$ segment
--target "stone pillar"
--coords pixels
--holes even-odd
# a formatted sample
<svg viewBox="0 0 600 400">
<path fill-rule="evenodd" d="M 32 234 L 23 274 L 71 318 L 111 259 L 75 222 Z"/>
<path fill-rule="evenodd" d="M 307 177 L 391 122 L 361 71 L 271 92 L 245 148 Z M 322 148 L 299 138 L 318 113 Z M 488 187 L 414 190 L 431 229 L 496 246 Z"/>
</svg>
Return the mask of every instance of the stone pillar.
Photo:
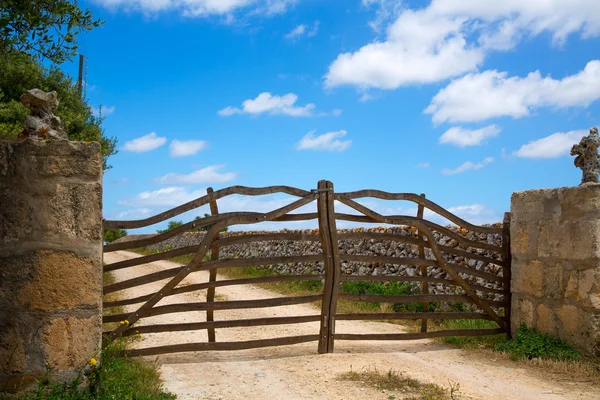
<svg viewBox="0 0 600 400">
<path fill-rule="evenodd" d="M 49 372 L 50 377 L 62 381 L 70 380 L 82 372 L 99 350 L 101 343 L 102 283 L 102 160 L 99 143 L 70 142 L 65 140 L 49 141 L 28 140 L 19 141 L 0 141 L 0 392 L 18 392 L 31 387 L 37 377 Z"/>
<path fill-rule="evenodd" d="M 514 333 L 521 323 L 561 339 L 583 352 L 600 354 L 600 184 L 586 184 L 581 186 L 526 191 L 514 193 L 511 200 L 512 302 L 512 312 L 511 325 Z"/>
</svg>

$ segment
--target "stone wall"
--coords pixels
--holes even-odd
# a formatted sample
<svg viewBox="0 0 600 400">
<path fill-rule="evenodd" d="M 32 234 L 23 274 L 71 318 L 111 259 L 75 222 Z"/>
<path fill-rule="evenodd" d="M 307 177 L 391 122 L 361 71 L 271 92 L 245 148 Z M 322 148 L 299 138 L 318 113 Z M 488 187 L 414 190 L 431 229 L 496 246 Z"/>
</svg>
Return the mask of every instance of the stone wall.
<svg viewBox="0 0 600 400">
<path fill-rule="evenodd" d="M 0 391 L 16 392 L 30 387 L 36 378 L 50 371 L 51 377 L 60 380 L 70 380 L 83 370 L 100 348 L 101 340 L 102 244 L 102 161 L 99 143 L 24 140 L 20 141 L 0 141 Z"/>
<path fill-rule="evenodd" d="M 261 258 L 300 255 L 309 255 L 322 254 L 321 244 L 318 240 L 314 242 L 300 241 L 284 241 L 277 240 L 228 245 L 220 249 L 220 258 Z M 398 257 L 419 258 L 418 246 L 395 241 L 371 239 L 367 240 L 339 240 L 340 254 L 373 255 Z M 342 261 L 341 266 L 342 272 L 351 275 L 383 275 L 416 276 L 418 267 L 399 264 L 389 264 L 349 262 Z M 184 247 L 198 245 L 204 236 L 204 232 L 189 232 L 148 247 L 149 251 L 163 251 Z M 315 263 L 294 263 L 265 266 L 281 274 L 323 274 L 323 262 Z M 446 260 L 476 270 L 502 276 L 502 267 L 494 264 L 445 253 Z M 433 232 L 438 244 L 471 252 L 495 259 L 501 259 L 500 254 L 482 249 L 461 247 L 455 239 Z M 484 234 L 471 232 L 455 227 L 448 227 L 468 239 L 501 246 L 502 240 L 501 234 Z M 416 229 L 408 227 L 397 227 L 389 228 L 381 227 L 379 228 L 358 228 L 351 231 L 371 231 L 416 237 Z M 501 288 L 495 283 L 472 275 L 461 274 L 467 281 L 490 288 Z M 441 284 L 431 284 L 430 289 L 431 293 L 462 293 L 453 286 Z M 440 268 L 429 268 L 429 276 L 446 280 L 450 277 Z M 125 241 L 149 236 L 151 235 L 131 235 L 118 240 Z M 247 232 L 223 232 L 224 237 L 247 234 Z M 426 258 L 435 259 L 430 250 L 426 248 Z M 317 234 L 318 230 L 308 231 L 306 233 Z M 339 233 L 350 231 L 341 229 Z"/>
<path fill-rule="evenodd" d="M 523 323 L 540 331 L 559 337 L 582 351 L 600 354 L 600 184 L 588 184 L 580 186 L 518 192 L 513 194 L 511 204 L 512 293 L 512 317 L 511 321 L 513 332 Z"/>
</svg>

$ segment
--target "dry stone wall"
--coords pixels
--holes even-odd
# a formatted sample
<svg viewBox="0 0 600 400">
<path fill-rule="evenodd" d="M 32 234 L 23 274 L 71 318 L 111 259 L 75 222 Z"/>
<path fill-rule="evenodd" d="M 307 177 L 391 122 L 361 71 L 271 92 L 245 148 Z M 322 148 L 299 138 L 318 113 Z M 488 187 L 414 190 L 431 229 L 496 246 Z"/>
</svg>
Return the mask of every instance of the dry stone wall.
<svg viewBox="0 0 600 400">
<path fill-rule="evenodd" d="M 586 352 L 600 354 L 600 184 L 585 184 L 580 186 L 518 192 L 513 194 L 511 203 L 512 293 L 512 328 L 514 332 L 522 323 L 559 338 Z"/>
<path fill-rule="evenodd" d="M 21 141 L 0 141 L 0 397 L 3 392 L 17 392 L 31 387 L 35 379 L 49 371 L 53 379 L 70 380 L 82 371 L 99 349 L 101 344 L 102 260 L 102 162 L 99 143 L 25 140 Z"/>
<path fill-rule="evenodd" d="M 299 255 L 311 255 L 322 254 L 321 242 L 293 241 L 263 241 L 225 246 L 220 249 L 220 258 L 228 259 L 241 258 L 260 258 Z M 364 239 L 362 240 L 339 240 L 339 248 L 341 254 L 418 258 L 418 246 L 389 240 Z M 343 273 L 353 275 L 417 276 L 417 267 L 399 264 L 389 264 L 349 262 L 342 261 L 341 268 Z M 148 247 L 149 251 L 162 251 L 198 245 L 204 236 L 204 232 L 188 232 Z M 280 274 L 323 274 L 323 262 L 301 263 L 280 264 L 265 266 Z M 502 276 L 502 267 L 496 264 L 444 253 L 446 260 L 475 270 Z M 486 250 L 459 246 L 457 241 L 434 231 L 434 236 L 438 244 L 467 251 L 496 259 L 501 259 L 500 254 Z M 473 240 L 496 245 L 502 245 L 502 238 L 500 234 L 484 234 L 471 232 L 455 227 L 448 227 L 463 236 Z M 339 230 L 339 234 L 352 231 L 371 231 L 416 237 L 416 229 L 409 227 L 396 227 L 390 228 L 381 227 L 377 228 L 359 228 L 352 230 Z M 465 274 L 461 274 L 467 281 L 491 288 L 500 288 L 497 283 L 478 277 Z M 430 285 L 431 293 L 457 293 L 456 287 L 442 284 Z M 429 267 L 429 276 L 442 279 L 450 278 L 442 269 Z M 226 237 L 246 234 L 250 232 L 227 232 L 221 234 Z M 120 240 L 131 240 L 151 235 L 131 235 Z M 426 258 L 435 259 L 430 250 L 426 248 Z M 303 232 L 310 233 L 319 233 L 317 230 Z"/>
</svg>

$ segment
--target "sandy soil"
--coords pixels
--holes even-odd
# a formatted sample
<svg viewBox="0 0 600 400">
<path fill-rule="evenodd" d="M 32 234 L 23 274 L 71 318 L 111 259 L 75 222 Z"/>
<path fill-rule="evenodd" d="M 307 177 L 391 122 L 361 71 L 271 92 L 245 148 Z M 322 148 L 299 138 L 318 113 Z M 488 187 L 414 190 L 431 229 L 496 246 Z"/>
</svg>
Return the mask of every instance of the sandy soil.
<svg viewBox="0 0 600 400">
<path fill-rule="evenodd" d="M 318 355 L 316 342 L 279 347 L 226 352 L 204 352 L 171 354 L 157 357 L 166 389 L 177 394 L 179 399 L 226 399 L 239 400 L 262 399 L 390 399 L 390 393 L 361 386 L 355 383 L 338 381 L 337 375 L 351 369 L 376 368 L 381 371 L 395 370 L 422 381 L 435 383 L 447 387 L 451 384 L 460 384 L 460 399 L 536 399 L 600 399 L 600 391 L 585 384 L 544 377 L 529 369 L 517 368 L 513 364 L 474 352 L 468 352 L 428 340 L 399 342 L 369 341 L 336 341 L 334 354 Z M 221 329 L 216 332 L 217 341 L 237 341 L 319 333 L 318 322 L 293 325 Z M 215 319 L 238 319 L 277 316 L 319 314 L 319 310 L 310 304 L 247 310 L 215 311 Z M 170 344 L 207 341 L 206 331 L 146 334 L 135 346 L 148 347 Z M 276 297 L 281 295 L 251 285 L 216 288 L 217 300 L 243 300 Z M 399 333 L 403 327 L 393 324 L 362 321 L 338 321 L 336 328 L 337 333 Z M 142 319 L 138 324 L 176 323 L 205 321 L 205 312 L 187 312 Z M 178 266 L 172 262 L 162 261 L 114 272 L 118 281 Z M 162 299 L 158 305 L 205 300 L 205 290 Z M 167 280 L 118 292 L 123 298 L 156 292 Z M 120 251 L 105 254 L 105 263 L 111 263 L 138 256 L 133 253 Z M 208 273 L 198 272 L 187 278 L 182 285 L 208 281 Z"/>
</svg>

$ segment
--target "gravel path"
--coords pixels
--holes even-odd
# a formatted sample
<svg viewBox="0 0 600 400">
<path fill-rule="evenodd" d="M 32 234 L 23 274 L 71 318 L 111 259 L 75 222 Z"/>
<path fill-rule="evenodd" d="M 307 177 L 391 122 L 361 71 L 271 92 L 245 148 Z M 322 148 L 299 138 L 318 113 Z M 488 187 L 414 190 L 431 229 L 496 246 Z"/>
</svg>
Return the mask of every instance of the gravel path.
<svg viewBox="0 0 600 400">
<path fill-rule="evenodd" d="M 338 380 L 336 376 L 351 369 L 376 368 L 381 371 L 395 370 L 404 372 L 410 377 L 448 387 L 450 382 L 460 384 L 461 399 L 533 399 L 600 399 L 600 391 L 580 383 L 540 378 L 535 371 L 520 368 L 501 360 L 483 357 L 476 352 L 468 352 L 428 340 L 400 342 L 352 341 L 336 341 L 334 354 L 318 355 L 316 342 L 280 347 L 224 352 L 177 353 L 158 357 L 161 372 L 166 388 L 183 400 L 200 399 L 225 399 L 229 400 L 274 399 L 390 399 L 389 393 Z M 319 333 L 319 322 L 294 325 L 221 329 L 216 331 L 217 341 L 237 341 Z M 310 305 L 289 306 L 246 310 L 215 311 L 215 319 L 237 319 L 293 315 L 317 315 L 321 311 Z M 180 343 L 208 341 L 206 331 L 146 334 L 135 346 L 146 347 Z M 281 295 L 257 287 L 245 285 L 217 288 L 217 300 L 245 300 L 277 297 Z M 402 329 L 400 325 L 363 321 L 338 321 L 336 328 L 337 333 L 400 333 Z M 118 281 L 178 266 L 168 261 L 161 261 L 114 272 Z M 198 322 L 205 321 L 205 312 L 188 312 L 141 319 L 142 324 Z M 133 297 L 156 292 L 167 280 L 118 292 L 122 297 Z M 205 290 L 166 298 L 158 304 L 204 301 Z M 119 251 L 105 254 L 104 261 L 110 263 L 140 256 L 134 253 Z M 208 281 L 208 272 L 198 272 L 187 278 L 182 285 Z"/>
</svg>

